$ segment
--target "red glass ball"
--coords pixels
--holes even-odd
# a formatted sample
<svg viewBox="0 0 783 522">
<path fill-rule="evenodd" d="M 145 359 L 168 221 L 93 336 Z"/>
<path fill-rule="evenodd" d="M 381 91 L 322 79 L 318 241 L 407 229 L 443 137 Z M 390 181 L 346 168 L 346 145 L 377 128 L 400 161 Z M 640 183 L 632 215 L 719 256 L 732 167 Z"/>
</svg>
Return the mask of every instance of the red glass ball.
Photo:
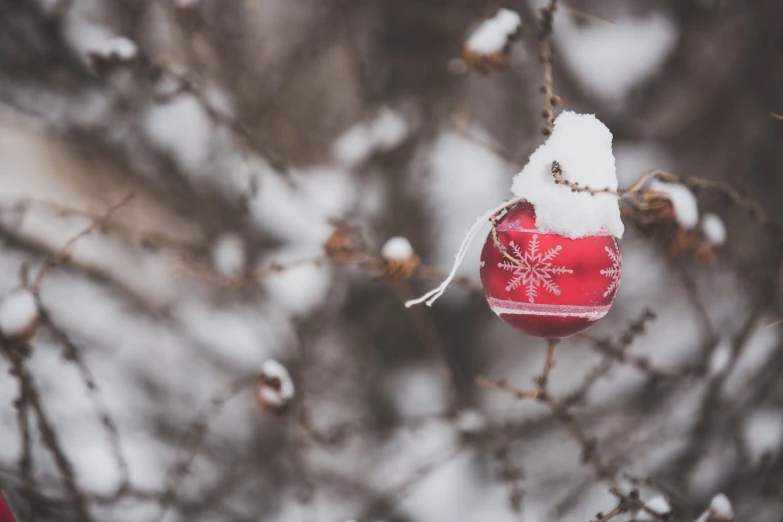
<svg viewBox="0 0 783 522">
<path fill-rule="evenodd" d="M 567 337 L 583 331 L 608 312 L 618 292 L 622 274 L 621 256 L 616 241 L 609 231 L 600 235 L 571 239 L 557 234 L 545 233 L 537 231 L 535 212 L 532 205 L 524 203 L 509 210 L 496 226 L 498 239 L 507 256 L 496 246 L 491 231 L 481 252 L 480 276 L 487 300 L 492 310 L 508 324 L 527 334 L 538 337 L 556 339 Z"/>
</svg>

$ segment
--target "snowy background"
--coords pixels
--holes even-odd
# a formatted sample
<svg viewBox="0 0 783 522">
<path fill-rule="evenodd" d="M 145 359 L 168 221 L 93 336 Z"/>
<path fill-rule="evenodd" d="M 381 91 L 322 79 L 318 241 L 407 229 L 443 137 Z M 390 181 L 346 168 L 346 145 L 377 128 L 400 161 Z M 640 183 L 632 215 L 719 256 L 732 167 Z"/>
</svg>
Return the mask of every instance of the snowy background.
<svg viewBox="0 0 783 522">
<path fill-rule="evenodd" d="M 620 189 L 628 189 L 648 168 L 728 183 L 760 204 L 757 209 L 721 193 L 657 181 L 645 187 L 667 198 L 673 221 L 661 227 L 626 214 L 622 287 L 610 314 L 584 335 L 563 341 L 549 387 L 554 396 L 571 400 L 565 420 L 542 405 L 475 384 L 480 375 L 528 389 L 544 363 L 546 343 L 517 333 L 493 315 L 476 286 L 481 241 L 475 242 L 459 274 L 467 277 L 433 306 L 405 309 L 401 303 L 437 285 L 474 218 L 510 197 L 511 180 L 544 139 L 537 21 L 540 4 L 533 1 L 309 0 L 0 0 L 0 290 L 4 356 L 0 362 L 0 488 L 29 520 L 356 522 L 588 521 L 618 505 L 611 488 L 639 488 L 643 501 L 662 495 L 677 520 L 693 521 L 711 504 L 720 511 L 729 499 L 738 520 L 777 521 L 783 512 L 783 306 L 780 289 L 783 149 L 783 123 L 769 114 L 783 111 L 783 4 L 775 0 L 572 0 L 556 12 L 553 37 L 555 90 L 565 108 L 595 114 L 612 130 Z M 463 44 L 500 6 L 518 13 L 522 26 L 502 51 L 507 69 L 484 75 L 459 58 Z M 20 363 L 57 438 L 58 456 L 28 395 L 24 406 L 15 364 Z M 389 279 L 387 258 L 409 258 L 409 245 L 395 236 L 405 237 L 423 264 L 410 279 Z M 267 360 L 272 372 L 285 386 L 257 403 L 257 374 Z M 337 227 L 350 239 L 351 255 L 326 257 L 324 244 Z M 474 38 L 484 52 L 497 49 L 493 34 Z M 8 339 L 38 327 L 29 345 Z"/>
</svg>

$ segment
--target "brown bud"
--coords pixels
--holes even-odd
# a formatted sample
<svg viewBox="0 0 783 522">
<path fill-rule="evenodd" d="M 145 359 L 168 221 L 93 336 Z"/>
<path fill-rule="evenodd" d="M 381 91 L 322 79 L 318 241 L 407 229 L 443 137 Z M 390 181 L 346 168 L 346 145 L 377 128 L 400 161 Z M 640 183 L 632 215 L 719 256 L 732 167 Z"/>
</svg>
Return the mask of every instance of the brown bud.
<svg viewBox="0 0 783 522">
<path fill-rule="evenodd" d="M 344 261 L 349 259 L 361 250 L 361 240 L 355 231 L 345 226 L 337 226 L 324 244 L 323 246 L 326 253 L 329 258 L 338 261 Z"/>
<path fill-rule="evenodd" d="M 420 265 L 420 259 L 414 255 L 407 259 L 384 259 L 384 272 L 389 278 L 396 279 L 409 279 L 416 271 Z"/>
<path fill-rule="evenodd" d="M 489 54 L 483 54 L 472 50 L 464 45 L 461 52 L 461 57 L 470 68 L 482 73 L 487 74 L 498 72 L 506 69 L 509 64 L 509 51 L 506 49 Z"/>
<path fill-rule="evenodd" d="M 397 236 L 389 239 L 383 247 L 381 253 L 385 275 L 393 279 L 408 279 L 413 275 L 420 265 L 420 260 L 414 251 L 410 243 L 406 238 Z"/>
</svg>

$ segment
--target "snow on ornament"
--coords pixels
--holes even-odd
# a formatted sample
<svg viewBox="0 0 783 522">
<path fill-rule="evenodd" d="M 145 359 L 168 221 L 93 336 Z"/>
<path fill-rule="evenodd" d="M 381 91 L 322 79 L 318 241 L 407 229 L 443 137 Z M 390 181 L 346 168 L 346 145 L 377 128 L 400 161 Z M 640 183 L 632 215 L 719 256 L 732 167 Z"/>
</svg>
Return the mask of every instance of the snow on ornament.
<svg viewBox="0 0 783 522">
<path fill-rule="evenodd" d="M 517 198 L 489 211 L 474 224 L 457 254 L 453 269 L 441 285 L 418 299 L 407 302 L 406 306 L 423 303 L 430 305 L 443 293 L 454 276 L 470 244 L 488 219 L 494 224 L 482 249 L 480 265 L 481 282 L 491 309 L 508 324 L 529 335 L 553 339 L 568 337 L 584 330 L 608 312 L 618 292 L 622 276 L 622 260 L 615 237 L 621 237 L 624 231 L 616 194 L 617 184 L 611 132 L 594 116 L 565 111 L 556 119 L 551 137 L 532 154 L 528 163 L 513 181 L 512 191 Z"/>
</svg>

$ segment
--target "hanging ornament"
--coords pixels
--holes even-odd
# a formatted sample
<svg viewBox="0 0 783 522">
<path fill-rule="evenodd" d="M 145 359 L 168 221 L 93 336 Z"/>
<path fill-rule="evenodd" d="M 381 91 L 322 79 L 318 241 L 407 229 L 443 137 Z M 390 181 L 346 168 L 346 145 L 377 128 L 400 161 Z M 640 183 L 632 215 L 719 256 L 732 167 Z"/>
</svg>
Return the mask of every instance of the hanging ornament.
<svg viewBox="0 0 783 522">
<path fill-rule="evenodd" d="M 617 243 L 610 233 L 572 239 L 556 234 L 544 233 L 537 229 L 535 211 L 530 203 L 520 203 L 508 211 L 499 221 L 494 232 L 488 235 L 481 254 L 480 269 L 481 282 L 490 308 L 508 324 L 530 335 L 546 338 L 563 338 L 584 330 L 607 313 L 618 291 L 622 273 L 621 259 Z"/>
<path fill-rule="evenodd" d="M 1 491 L 0 492 L 0 522 L 16 522 L 16 518 L 9 504 L 6 500 Z"/>
<path fill-rule="evenodd" d="M 510 325 L 530 335 L 553 339 L 566 337 L 584 330 L 608 312 L 617 294 L 622 276 L 621 256 L 614 237 L 622 237 L 624 230 L 617 197 L 617 181 L 611 131 L 594 116 L 565 111 L 555 120 L 552 134 L 530 157 L 528 164 L 514 178 L 511 189 L 516 198 L 489 211 L 478 219 L 470 229 L 457 254 L 453 268 L 441 285 L 417 299 L 406 302 L 406 307 L 425 302 L 428 306 L 441 296 L 455 276 L 473 240 L 488 220 L 494 225 L 481 252 L 480 273 L 482 285 L 491 309 Z"/>
</svg>

